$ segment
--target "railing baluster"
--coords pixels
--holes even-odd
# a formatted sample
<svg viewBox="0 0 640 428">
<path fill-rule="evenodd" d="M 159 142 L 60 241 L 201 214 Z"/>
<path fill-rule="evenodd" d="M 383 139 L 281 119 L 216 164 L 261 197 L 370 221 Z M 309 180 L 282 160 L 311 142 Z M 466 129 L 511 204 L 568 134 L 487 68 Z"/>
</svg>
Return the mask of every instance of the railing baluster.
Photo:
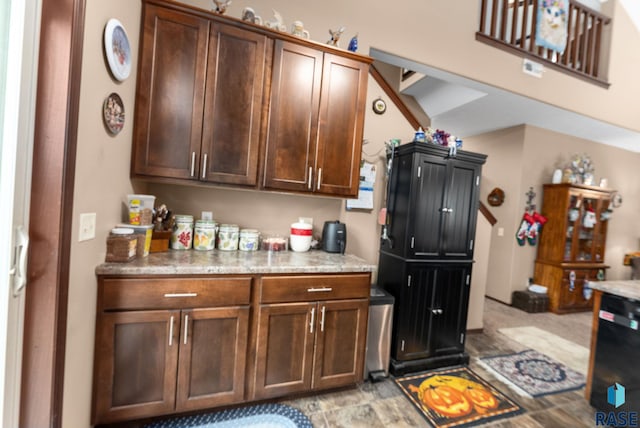
<svg viewBox="0 0 640 428">
<path fill-rule="evenodd" d="M 528 26 L 528 20 L 529 0 L 524 0 L 523 12 L 523 16 L 520 43 L 520 48 L 525 49 L 527 37 L 528 33 L 529 35 L 529 39 L 533 41 L 533 30 L 529 33 Z"/>
<path fill-rule="evenodd" d="M 484 34 L 486 34 L 486 18 L 487 4 L 486 0 L 482 0 L 480 15 L 480 32 Z"/>
<path fill-rule="evenodd" d="M 595 54 L 594 50 L 595 46 L 595 32 L 596 18 L 593 14 L 589 14 L 589 20 L 590 24 L 589 31 L 589 38 L 587 59 L 587 68 L 586 73 L 593 76 L 593 65 Z"/>
<path fill-rule="evenodd" d="M 491 19 L 491 31 L 490 33 L 491 37 L 496 38 L 496 24 L 497 16 L 498 4 L 498 0 L 492 0 Z"/>
<path fill-rule="evenodd" d="M 569 4 L 569 8 L 567 16 L 567 43 L 561 59 L 561 63 L 566 66 L 569 64 L 569 60 L 571 48 L 571 44 L 574 38 L 573 35 L 573 17 L 572 19 L 574 9 L 573 4 Z"/>
<path fill-rule="evenodd" d="M 581 62 L 579 70 L 584 73 L 586 69 L 587 60 L 588 38 L 588 17 L 587 13 L 583 10 L 582 12 L 583 22 L 583 36 L 581 48 L 581 52 L 580 56 L 581 58 Z"/>
<path fill-rule="evenodd" d="M 512 10 L 511 29 L 510 44 L 515 45 L 516 45 L 517 32 L 518 24 L 518 19 L 519 4 L 518 0 L 514 0 L 514 3 L 513 3 L 511 8 Z"/>
<path fill-rule="evenodd" d="M 502 10 L 500 34 L 500 40 L 504 42 L 506 42 L 507 33 L 506 30 L 507 25 L 508 5 L 508 0 L 501 0 L 502 4 L 502 6 L 501 10 Z"/>
<path fill-rule="evenodd" d="M 594 56 L 594 68 L 592 74 L 595 77 L 597 77 L 599 73 L 600 62 L 601 42 L 601 38 L 603 23 L 602 19 L 598 17 L 597 22 L 595 36 L 595 50 L 596 54 Z"/>
<path fill-rule="evenodd" d="M 531 33 L 529 47 L 529 51 L 533 53 L 535 53 L 535 35 L 537 23 L 538 0 L 534 0 L 532 4 L 532 18 Z"/>
</svg>

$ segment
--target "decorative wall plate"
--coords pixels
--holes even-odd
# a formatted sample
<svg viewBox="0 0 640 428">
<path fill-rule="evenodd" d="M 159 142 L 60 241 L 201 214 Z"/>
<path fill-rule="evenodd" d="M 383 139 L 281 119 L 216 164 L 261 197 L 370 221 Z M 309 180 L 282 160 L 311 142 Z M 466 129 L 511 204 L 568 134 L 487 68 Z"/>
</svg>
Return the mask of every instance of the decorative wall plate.
<svg viewBox="0 0 640 428">
<path fill-rule="evenodd" d="M 386 110 L 386 105 L 385 101 L 380 98 L 376 98 L 373 102 L 372 106 L 373 110 L 376 114 L 383 114 Z"/>
<path fill-rule="evenodd" d="M 125 120 L 125 113 L 123 101 L 117 93 L 111 93 L 105 100 L 103 104 L 103 118 L 105 126 L 110 133 L 114 135 L 118 134 L 123 128 Z"/>
<path fill-rule="evenodd" d="M 105 53 L 112 75 L 119 81 L 123 81 L 130 75 L 131 69 L 131 52 L 128 37 L 124 28 L 118 19 L 112 18 L 106 24 L 104 35 L 104 43 Z"/>
<path fill-rule="evenodd" d="M 495 187 L 487 197 L 487 200 L 490 206 L 500 206 L 504 202 L 505 194 L 503 190 L 499 188 Z"/>
<path fill-rule="evenodd" d="M 612 196 L 611 201 L 611 205 L 615 208 L 617 208 L 621 206 L 623 200 L 621 194 L 617 192 L 615 192 Z"/>
</svg>

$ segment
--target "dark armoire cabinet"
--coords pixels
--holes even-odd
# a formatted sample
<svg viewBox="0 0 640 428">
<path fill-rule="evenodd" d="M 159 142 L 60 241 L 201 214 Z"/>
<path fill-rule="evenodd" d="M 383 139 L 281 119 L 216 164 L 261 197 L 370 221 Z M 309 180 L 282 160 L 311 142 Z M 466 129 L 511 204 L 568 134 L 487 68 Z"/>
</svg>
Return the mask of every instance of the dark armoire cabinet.
<svg viewBox="0 0 640 428">
<path fill-rule="evenodd" d="M 452 155 L 447 148 L 423 143 L 411 143 L 395 148 L 389 187 L 386 236 L 381 242 L 378 279 L 378 285 L 391 293 L 395 298 L 391 358 L 391 372 L 396 375 L 449 365 L 468 363 L 468 356 L 464 350 L 469 291 L 471 276 L 481 168 L 486 159 L 485 155 L 462 151 Z"/>
</svg>

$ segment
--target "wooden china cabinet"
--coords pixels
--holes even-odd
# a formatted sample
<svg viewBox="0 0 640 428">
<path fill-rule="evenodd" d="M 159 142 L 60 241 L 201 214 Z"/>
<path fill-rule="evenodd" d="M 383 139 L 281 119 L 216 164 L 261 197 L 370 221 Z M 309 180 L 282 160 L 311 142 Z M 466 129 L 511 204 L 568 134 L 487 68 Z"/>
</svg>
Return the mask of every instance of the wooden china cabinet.
<svg viewBox="0 0 640 428">
<path fill-rule="evenodd" d="M 550 310 L 556 313 L 562 313 L 591 310 L 593 304 L 592 293 L 588 282 L 605 280 L 605 272 L 608 267 L 605 263 L 605 249 L 608 223 L 612 212 L 610 208 L 613 190 L 592 186 L 563 183 L 544 185 L 544 195 L 542 213 L 548 220 L 542 229 L 535 266 L 534 283 L 548 287 L 549 304 Z"/>
</svg>

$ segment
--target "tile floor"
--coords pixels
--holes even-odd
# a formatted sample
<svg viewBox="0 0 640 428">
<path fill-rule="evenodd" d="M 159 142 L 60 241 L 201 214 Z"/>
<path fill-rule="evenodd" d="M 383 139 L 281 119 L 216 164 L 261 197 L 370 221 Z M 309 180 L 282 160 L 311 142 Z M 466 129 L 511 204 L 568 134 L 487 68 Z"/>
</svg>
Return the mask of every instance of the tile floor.
<svg viewBox="0 0 640 428">
<path fill-rule="evenodd" d="M 530 314 L 486 298 L 483 333 L 468 334 L 466 348 L 471 357 L 470 367 L 486 380 L 524 407 L 525 413 L 509 419 L 504 419 L 483 425 L 487 427 L 540 428 L 573 428 L 594 426 L 594 411 L 584 396 L 584 389 L 533 399 L 519 396 L 477 364 L 478 357 L 518 351 L 527 348 L 498 332 L 501 327 L 536 326 L 585 347 L 590 347 L 591 313 L 557 315 L 550 313 Z M 355 388 L 285 401 L 286 403 L 301 410 L 309 417 L 316 428 L 359 427 L 373 428 L 384 427 L 430 427 L 391 379 L 377 383 L 366 382 Z"/>
</svg>

